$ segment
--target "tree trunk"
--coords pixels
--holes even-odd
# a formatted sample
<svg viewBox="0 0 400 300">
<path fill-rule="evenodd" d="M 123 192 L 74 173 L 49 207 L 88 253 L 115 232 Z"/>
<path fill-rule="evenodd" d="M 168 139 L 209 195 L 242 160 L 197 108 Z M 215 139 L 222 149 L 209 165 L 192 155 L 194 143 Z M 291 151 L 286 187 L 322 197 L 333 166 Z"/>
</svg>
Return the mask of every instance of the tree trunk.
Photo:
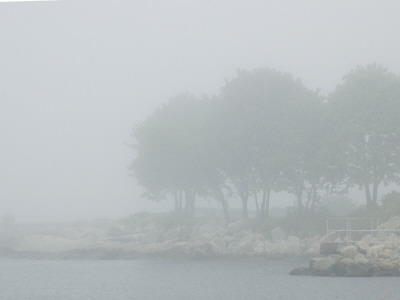
<svg viewBox="0 0 400 300">
<path fill-rule="evenodd" d="M 262 190 L 262 194 L 261 211 L 261 216 L 263 219 L 266 215 L 266 202 L 267 192 L 265 188 Z"/>
<path fill-rule="evenodd" d="M 366 205 L 367 209 L 371 209 L 372 207 L 372 202 L 370 189 L 369 184 L 367 181 L 368 180 L 365 180 L 364 185 L 365 192 L 366 198 Z"/>
<path fill-rule="evenodd" d="M 376 208 L 377 206 L 378 188 L 380 182 L 377 177 L 377 168 L 374 160 L 373 167 L 373 187 L 371 203 L 372 208 Z"/>
<path fill-rule="evenodd" d="M 247 206 L 248 198 L 248 192 L 247 190 L 243 190 L 240 194 L 241 199 L 242 203 L 242 217 L 245 219 L 249 218 L 248 217 L 248 210 Z"/>
<path fill-rule="evenodd" d="M 315 185 L 313 185 L 312 192 L 312 199 L 311 208 L 311 212 L 315 212 L 314 211 L 316 205 L 317 199 L 317 189 Z"/>
<path fill-rule="evenodd" d="M 185 199 L 186 203 L 185 212 L 188 216 L 193 217 L 194 215 L 194 205 L 195 197 L 194 191 L 190 190 L 185 190 Z"/>
<path fill-rule="evenodd" d="M 256 207 L 256 211 L 258 218 L 260 215 L 260 210 L 258 202 L 257 194 L 258 193 L 254 192 L 254 198 Z"/>
<path fill-rule="evenodd" d="M 176 189 L 174 192 L 175 208 L 175 213 L 178 213 L 179 209 L 179 203 L 178 192 Z"/>
<path fill-rule="evenodd" d="M 269 212 L 270 196 L 272 188 L 271 187 L 267 187 L 269 188 L 263 189 L 262 201 L 261 206 L 261 217 L 264 218 L 268 218 L 269 216 Z"/>
<path fill-rule="evenodd" d="M 228 204 L 226 199 L 222 192 L 223 191 L 219 191 L 218 193 L 218 197 L 222 207 L 223 213 L 225 219 L 228 223 L 230 222 L 230 218 Z"/>
<path fill-rule="evenodd" d="M 303 191 L 298 191 L 297 193 L 298 209 L 299 213 L 302 213 L 304 209 L 303 201 L 302 192 Z"/>
<path fill-rule="evenodd" d="M 183 190 L 179 190 L 178 193 L 178 212 L 181 213 L 182 213 L 183 209 Z"/>
<path fill-rule="evenodd" d="M 270 201 L 270 197 L 272 188 L 270 187 L 269 186 L 267 193 L 266 201 L 265 206 L 265 217 L 267 218 L 269 217 Z"/>
<path fill-rule="evenodd" d="M 243 198 L 242 199 L 242 215 L 243 219 L 247 219 L 248 217 L 247 201 L 247 199 Z"/>
<path fill-rule="evenodd" d="M 375 179 L 373 186 L 373 192 L 371 204 L 372 208 L 376 208 L 377 206 L 378 191 L 379 183 Z"/>
</svg>

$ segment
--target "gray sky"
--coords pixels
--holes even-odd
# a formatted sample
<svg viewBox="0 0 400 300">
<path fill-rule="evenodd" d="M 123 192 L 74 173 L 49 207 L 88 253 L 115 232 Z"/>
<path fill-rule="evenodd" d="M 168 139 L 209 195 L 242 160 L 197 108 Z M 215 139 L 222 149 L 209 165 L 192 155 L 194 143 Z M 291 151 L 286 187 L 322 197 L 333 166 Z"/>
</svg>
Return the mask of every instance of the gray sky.
<svg viewBox="0 0 400 300">
<path fill-rule="evenodd" d="M 321 88 L 323 95 L 333 90 L 344 74 L 357 65 L 377 62 L 400 74 L 400 37 L 398 33 L 400 26 L 400 1 L 248 1 L 174 1 L 80 1 L 0 3 L 0 214 L 11 213 L 21 222 L 89 219 L 101 217 L 120 217 L 143 210 L 155 210 L 157 206 L 137 196 L 141 193 L 128 174 L 127 168 L 133 157 L 132 151 L 124 144 L 131 141 L 130 133 L 135 123 L 145 118 L 159 105 L 178 93 L 216 94 L 226 78 L 232 78 L 238 68 L 272 67 L 299 76 L 309 88 Z"/>
</svg>

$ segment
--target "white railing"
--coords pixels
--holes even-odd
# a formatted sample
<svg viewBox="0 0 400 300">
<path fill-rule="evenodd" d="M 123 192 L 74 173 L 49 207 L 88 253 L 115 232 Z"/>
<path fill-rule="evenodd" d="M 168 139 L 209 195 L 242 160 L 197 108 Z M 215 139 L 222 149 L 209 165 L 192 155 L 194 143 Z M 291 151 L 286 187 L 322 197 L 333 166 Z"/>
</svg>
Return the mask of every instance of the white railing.
<svg viewBox="0 0 400 300">
<path fill-rule="evenodd" d="M 326 230 L 328 234 L 333 232 L 345 234 L 346 239 L 350 240 L 354 237 L 354 233 L 357 233 L 357 236 L 361 236 L 365 234 L 371 234 L 372 238 L 381 232 L 386 233 L 400 233 L 400 229 L 395 230 L 389 229 L 380 228 L 380 225 L 394 219 L 400 219 L 400 218 L 338 218 L 328 218 L 326 221 Z"/>
</svg>

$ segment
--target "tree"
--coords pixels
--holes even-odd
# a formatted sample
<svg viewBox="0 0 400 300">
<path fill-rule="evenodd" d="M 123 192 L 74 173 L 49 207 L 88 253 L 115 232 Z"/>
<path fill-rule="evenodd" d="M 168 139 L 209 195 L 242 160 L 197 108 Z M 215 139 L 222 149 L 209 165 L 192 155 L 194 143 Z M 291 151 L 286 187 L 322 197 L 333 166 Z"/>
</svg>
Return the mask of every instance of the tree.
<svg viewBox="0 0 400 300">
<path fill-rule="evenodd" d="M 400 77 L 390 72 L 380 66 L 375 64 L 364 67 L 358 67 L 345 76 L 342 84 L 337 87 L 335 91 L 330 97 L 331 123 L 335 124 L 332 136 L 332 140 L 338 151 L 338 159 L 346 163 L 344 174 L 349 185 L 356 184 L 364 189 L 367 208 L 374 208 L 377 204 L 379 185 L 399 181 L 400 161 Z"/>
<path fill-rule="evenodd" d="M 133 134 L 135 139 L 136 157 L 131 166 L 132 171 L 140 184 L 146 188 L 146 196 L 153 199 L 165 198 L 169 194 L 175 196 L 176 211 L 182 210 L 182 200 L 186 200 L 186 213 L 193 215 L 195 196 L 204 192 L 205 172 L 204 163 L 207 159 L 204 147 L 205 108 L 202 102 L 188 94 L 184 94 L 171 99 L 169 103 L 163 106 L 136 128 Z"/>
<path fill-rule="evenodd" d="M 287 166 L 287 148 L 290 130 L 288 126 L 289 122 L 297 103 L 309 98 L 313 95 L 302 84 L 299 80 L 294 80 L 289 74 L 285 74 L 269 69 L 257 69 L 253 71 L 239 71 L 237 77 L 227 82 L 221 91 L 218 103 L 219 119 L 219 151 L 224 154 L 222 158 L 222 169 L 234 186 L 242 204 L 243 217 L 247 218 L 247 203 L 250 196 L 254 196 L 257 209 L 261 215 L 268 215 L 269 197 L 271 190 L 277 187 L 277 183 L 283 171 Z M 262 202 L 260 207 L 258 202 L 257 194 L 262 191 Z"/>
<path fill-rule="evenodd" d="M 299 212 L 307 211 L 308 212 L 313 211 L 320 197 L 320 191 L 329 189 L 333 181 L 329 171 L 328 156 L 326 145 L 327 125 L 324 116 L 324 106 L 320 98 L 315 93 L 304 101 L 297 103 L 297 108 L 293 113 L 291 120 L 291 135 L 289 148 L 290 150 L 286 158 L 289 162 L 289 167 L 284 177 L 286 181 L 286 189 L 295 195 Z"/>
</svg>

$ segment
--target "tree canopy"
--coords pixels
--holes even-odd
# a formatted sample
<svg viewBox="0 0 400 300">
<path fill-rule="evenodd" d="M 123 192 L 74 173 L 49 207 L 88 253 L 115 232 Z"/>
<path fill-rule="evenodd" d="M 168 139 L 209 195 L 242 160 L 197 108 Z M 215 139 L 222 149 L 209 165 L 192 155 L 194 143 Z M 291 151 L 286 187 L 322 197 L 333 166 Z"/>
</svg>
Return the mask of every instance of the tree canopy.
<svg viewBox="0 0 400 300">
<path fill-rule="evenodd" d="M 377 65 L 356 68 L 344 77 L 343 81 L 326 100 L 316 92 L 306 88 L 299 79 L 294 79 L 291 75 L 269 69 L 241 70 L 233 79 L 226 81 L 219 94 L 213 97 L 197 98 L 189 94 L 178 95 L 161 107 L 134 129 L 136 156 L 131 166 L 131 170 L 141 185 L 146 188 L 146 197 L 159 200 L 168 197 L 175 197 L 175 210 L 193 214 L 195 198 L 213 199 L 221 203 L 225 218 L 229 220 L 229 198 L 240 198 L 244 219 L 248 216 L 247 207 L 249 199 L 254 199 L 259 217 L 267 217 L 271 192 L 287 191 L 295 195 L 299 211 L 314 211 L 321 197 L 356 184 L 365 190 L 367 207 L 373 207 L 377 203 L 378 187 L 383 183 L 398 182 L 400 169 L 400 78 Z"/>
<path fill-rule="evenodd" d="M 398 182 L 400 169 L 400 77 L 377 65 L 369 65 L 365 67 L 359 67 L 352 71 L 345 77 L 343 82 L 330 97 L 331 120 L 335 125 L 332 134 L 332 138 L 338 146 L 336 150 L 341 160 L 346 163 L 344 174 L 349 185 L 356 184 L 364 189 L 366 197 L 366 206 L 371 208 L 377 205 L 378 195 L 378 187 L 383 183 Z"/>
</svg>

